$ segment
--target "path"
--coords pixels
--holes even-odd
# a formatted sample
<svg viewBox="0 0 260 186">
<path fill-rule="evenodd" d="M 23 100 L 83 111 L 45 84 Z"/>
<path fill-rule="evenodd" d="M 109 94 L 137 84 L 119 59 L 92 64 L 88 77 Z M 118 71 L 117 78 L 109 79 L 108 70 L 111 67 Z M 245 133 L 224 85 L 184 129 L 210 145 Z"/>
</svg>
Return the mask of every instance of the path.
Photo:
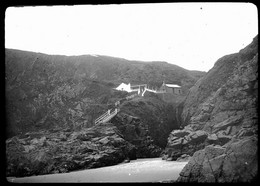
<svg viewBox="0 0 260 186">
<path fill-rule="evenodd" d="M 103 123 L 107 122 L 111 119 L 120 111 L 119 106 L 126 100 L 132 99 L 133 98 L 140 94 L 143 97 L 146 91 L 152 92 L 155 93 L 165 93 L 157 90 L 147 88 L 147 85 L 145 84 L 143 85 L 146 85 L 144 89 L 141 92 L 140 86 L 144 86 L 142 85 L 131 86 L 134 87 L 139 86 L 138 93 L 136 94 L 131 95 L 121 99 L 116 102 L 115 102 L 114 106 L 115 104 L 115 110 L 112 115 L 111 112 L 112 109 L 110 109 L 101 115 L 96 119 L 94 120 L 94 124 L 97 125 L 101 123 Z"/>
<path fill-rule="evenodd" d="M 132 99 L 133 98 L 137 96 L 137 94 L 133 94 L 133 95 L 128 96 L 115 102 L 114 106 L 115 105 L 114 113 L 113 111 L 112 113 L 112 109 L 110 109 L 96 119 L 95 119 L 94 123 L 96 124 L 94 125 L 98 125 L 98 124 L 107 122 L 113 118 L 120 110 L 119 106 L 126 100 Z"/>
<path fill-rule="evenodd" d="M 14 182 L 27 183 L 32 182 L 36 183 L 41 182 L 94 182 L 156 182 L 170 180 L 175 180 L 178 178 L 179 174 L 187 162 L 166 161 L 159 158 L 147 158 L 145 159 L 132 160 L 130 163 L 124 163 L 112 166 L 73 172 L 67 173 L 55 174 L 47 175 L 35 176 L 20 178 L 8 178 L 9 182 Z"/>
</svg>

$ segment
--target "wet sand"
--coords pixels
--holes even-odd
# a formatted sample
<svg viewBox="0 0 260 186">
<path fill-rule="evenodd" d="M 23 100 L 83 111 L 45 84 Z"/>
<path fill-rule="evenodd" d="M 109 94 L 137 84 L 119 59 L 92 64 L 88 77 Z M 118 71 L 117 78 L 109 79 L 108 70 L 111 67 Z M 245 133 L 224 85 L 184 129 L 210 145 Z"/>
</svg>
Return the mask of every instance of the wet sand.
<svg viewBox="0 0 260 186">
<path fill-rule="evenodd" d="M 72 172 L 67 173 L 53 174 L 25 177 L 21 178 L 9 177 L 6 179 L 10 182 L 23 183 L 32 183 L 61 182 L 71 182 L 75 183 L 80 182 L 155 182 L 171 180 L 175 180 L 178 178 L 179 174 L 183 168 L 188 162 L 184 162 L 166 161 L 159 158 L 149 158 L 145 159 L 132 160 L 130 163 L 122 163 L 117 165 L 104 167 L 100 168 L 90 169 Z"/>
</svg>

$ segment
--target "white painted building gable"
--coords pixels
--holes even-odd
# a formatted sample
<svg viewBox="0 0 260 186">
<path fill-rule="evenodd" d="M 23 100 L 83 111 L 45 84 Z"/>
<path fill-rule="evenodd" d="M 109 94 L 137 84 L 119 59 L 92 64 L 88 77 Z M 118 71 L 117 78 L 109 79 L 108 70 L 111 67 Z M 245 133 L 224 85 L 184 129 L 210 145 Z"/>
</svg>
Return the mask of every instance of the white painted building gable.
<svg viewBox="0 0 260 186">
<path fill-rule="evenodd" d="M 128 84 L 122 83 L 116 88 L 114 89 L 122 91 L 132 92 L 130 83 Z"/>
</svg>

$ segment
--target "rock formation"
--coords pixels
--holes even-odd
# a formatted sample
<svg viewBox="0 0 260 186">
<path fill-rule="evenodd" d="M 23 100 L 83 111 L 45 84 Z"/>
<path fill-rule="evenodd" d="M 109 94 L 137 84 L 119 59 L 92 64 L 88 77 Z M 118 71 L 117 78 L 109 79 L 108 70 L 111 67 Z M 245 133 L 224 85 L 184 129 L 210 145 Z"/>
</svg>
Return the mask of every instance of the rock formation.
<svg viewBox="0 0 260 186">
<path fill-rule="evenodd" d="M 123 136 L 117 128 L 116 126 L 110 123 L 96 126 L 76 132 L 69 129 L 65 129 L 61 131 L 51 131 L 29 132 L 22 136 L 16 136 L 6 140 L 7 176 L 14 176 L 16 177 L 55 173 L 61 173 L 83 169 L 93 168 L 114 165 L 122 162 L 125 160 L 129 160 L 136 159 L 136 147 L 132 144 L 124 140 Z"/>
<path fill-rule="evenodd" d="M 7 137 L 11 137 L 17 134 L 48 129 L 61 129 L 65 127 L 69 127 L 73 130 L 93 126 L 94 120 L 118 100 L 127 96 L 126 93 L 112 90 L 122 82 L 134 84 L 147 84 L 150 86 L 160 86 L 164 78 L 169 83 L 177 83 L 181 85 L 185 92 L 205 73 L 197 71 L 190 71 L 174 65 L 163 62 L 149 62 L 131 61 L 124 59 L 105 56 L 93 56 L 89 55 L 77 56 L 71 56 L 49 55 L 44 54 L 10 49 L 5 49 L 5 80 L 7 131 Z"/>
<path fill-rule="evenodd" d="M 177 181 L 180 182 L 249 182 L 256 181 L 258 174 L 258 162 L 257 158 L 258 154 L 257 149 L 257 143 L 258 139 L 254 136 L 249 136 L 238 140 L 234 140 L 230 142 L 223 146 L 217 145 L 209 145 L 205 147 L 205 148 L 194 153 L 193 157 L 180 173 L 180 176 Z"/>
<path fill-rule="evenodd" d="M 130 159 L 141 158 L 158 157 L 167 142 L 167 135 L 174 129 L 179 127 L 174 115 L 174 105 L 162 102 L 160 98 L 149 94 L 144 97 L 126 101 L 120 105 L 121 113 L 108 124 L 97 126 L 93 126 L 95 119 L 109 109 L 114 106 L 115 102 L 123 99 L 129 94 L 114 89 L 116 85 L 125 82 L 135 84 L 141 84 L 145 83 L 151 86 L 161 85 L 164 78 L 169 83 L 177 83 L 182 85 L 184 93 L 202 76 L 204 72 L 186 70 L 180 67 L 163 62 L 145 62 L 133 61 L 105 56 L 64 56 L 50 55 L 16 50 L 6 49 L 5 66 L 6 98 L 7 138 L 6 142 L 7 176 L 25 176 L 64 172 L 113 165 Z"/>
<path fill-rule="evenodd" d="M 194 71 L 188 71 L 179 67 L 162 62 L 144 63 L 113 58 L 106 56 L 52 56 L 21 51 L 6 49 L 6 100 L 7 134 L 8 139 L 6 140 L 7 176 L 25 176 L 64 172 L 112 165 L 140 157 L 157 157 L 161 153 L 163 159 L 169 160 L 190 161 L 180 173 L 179 182 L 250 182 L 255 180 L 258 172 L 257 157 L 258 130 L 257 126 L 258 118 L 257 111 L 258 94 L 258 37 L 255 37 L 252 43 L 237 53 L 225 56 L 219 59 L 208 73 L 200 79 L 203 73 Z M 93 120 L 117 101 L 125 97 L 127 93 L 113 90 L 116 84 L 122 82 L 160 84 L 164 76 L 168 83 L 180 83 L 184 89 L 184 94 L 190 88 L 185 100 L 176 109 L 175 105 L 163 102 L 160 97 L 153 94 L 124 102 L 120 107 L 121 112 L 108 123 L 93 126 Z M 167 144 L 162 154 L 161 149 Z"/>
<path fill-rule="evenodd" d="M 155 145 L 154 140 L 149 134 L 148 127 L 139 119 L 141 118 L 131 116 L 127 114 L 119 113 L 116 117 L 111 120 L 111 123 L 114 123 L 122 134 L 124 139 L 134 145 L 135 145 L 136 149 L 136 157 L 139 158 L 148 158 L 159 157 L 162 150 L 159 146 Z"/>
<path fill-rule="evenodd" d="M 164 159 L 175 160 L 183 154 L 187 154 L 193 157 L 182 171 L 178 180 L 190 182 L 222 182 L 245 181 L 251 181 L 255 178 L 258 169 L 257 164 L 257 127 L 258 117 L 257 113 L 258 91 L 258 37 L 255 37 L 252 43 L 237 53 L 225 56 L 219 59 L 211 70 L 191 88 L 188 95 L 183 104 L 182 117 L 182 125 L 183 129 L 172 131 L 168 139 L 168 143 L 163 155 Z"/>
<path fill-rule="evenodd" d="M 138 97 L 132 100 L 124 102 L 121 106 L 120 110 L 123 113 L 140 118 L 142 124 L 148 131 L 150 136 L 154 139 L 154 143 L 161 148 L 165 148 L 167 142 L 167 138 L 170 132 L 174 129 L 179 128 L 179 124 L 175 114 L 176 106 L 173 104 L 164 102 L 157 94 L 152 93 L 147 95 L 144 97 Z"/>
<path fill-rule="evenodd" d="M 118 163 L 125 162 L 138 158 L 144 158 L 159 157 L 162 149 L 154 143 L 155 140 L 150 136 L 146 125 L 142 122 L 140 118 L 123 113 L 120 113 L 110 121 L 112 123 L 102 123 L 89 128 L 78 130 L 77 131 L 66 128 L 62 130 L 53 130 L 49 131 L 45 130 L 37 132 L 27 132 L 26 134 L 15 136 L 6 140 L 7 176 L 15 176 L 15 177 L 68 172 L 84 169 L 94 168 L 118 164 Z"/>
</svg>

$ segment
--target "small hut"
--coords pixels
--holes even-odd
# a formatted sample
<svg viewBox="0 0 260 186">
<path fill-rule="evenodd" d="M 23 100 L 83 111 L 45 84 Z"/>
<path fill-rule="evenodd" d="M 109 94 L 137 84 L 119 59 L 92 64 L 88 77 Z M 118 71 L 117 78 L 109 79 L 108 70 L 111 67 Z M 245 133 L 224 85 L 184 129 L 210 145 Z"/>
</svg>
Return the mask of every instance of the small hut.
<svg viewBox="0 0 260 186">
<path fill-rule="evenodd" d="M 181 86 L 174 84 L 165 84 L 165 82 L 163 82 L 163 83 L 159 90 L 166 93 L 179 94 L 177 95 L 182 94 Z"/>
</svg>

